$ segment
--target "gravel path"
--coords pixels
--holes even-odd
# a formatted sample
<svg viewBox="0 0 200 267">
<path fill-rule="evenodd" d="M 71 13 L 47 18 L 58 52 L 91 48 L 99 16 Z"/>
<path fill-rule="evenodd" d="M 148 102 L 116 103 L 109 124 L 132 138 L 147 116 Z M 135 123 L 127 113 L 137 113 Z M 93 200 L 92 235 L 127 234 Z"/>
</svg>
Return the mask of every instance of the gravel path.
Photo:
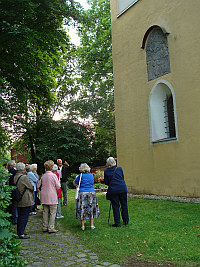
<svg viewBox="0 0 200 267">
<path fill-rule="evenodd" d="M 61 226 L 57 220 L 57 228 L 59 232 L 55 234 L 43 233 L 42 230 L 42 212 L 40 211 L 37 215 L 33 215 L 29 217 L 29 221 L 25 231 L 32 237 L 30 239 L 22 240 L 22 257 L 28 262 L 27 267 L 36 266 L 44 266 L 48 267 L 59 266 L 94 266 L 98 267 L 103 266 L 116 267 L 120 267 L 119 265 L 108 262 L 100 262 L 97 255 L 90 250 L 87 250 L 83 244 L 69 231 L 64 230 Z"/>
</svg>

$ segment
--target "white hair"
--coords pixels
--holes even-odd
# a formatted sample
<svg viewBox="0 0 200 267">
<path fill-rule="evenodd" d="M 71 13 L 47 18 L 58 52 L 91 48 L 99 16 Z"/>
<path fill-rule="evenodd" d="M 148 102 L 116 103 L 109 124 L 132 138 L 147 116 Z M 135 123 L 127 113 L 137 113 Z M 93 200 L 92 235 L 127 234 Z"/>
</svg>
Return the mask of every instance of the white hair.
<svg viewBox="0 0 200 267">
<path fill-rule="evenodd" d="M 11 160 L 7 163 L 8 169 L 9 170 L 13 168 L 15 164 L 15 160 Z"/>
<path fill-rule="evenodd" d="M 114 158 L 113 157 L 109 157 L 106 162 L 106 164 L 108 167 L 108 168 L 116 166 L 116 162 Z"/>
<path fill-rule="evenodd" d="M 20 162 L 16 164 L 16 167 L 17 171 L 24 171 L 25 167 L 25 164 L 22 162 Z"/>
<path fill-rule="evenodd" d="M 90 172 L 90 168 L 86 163 L 82 163 L 79 168 L 79 171 L 82 172 Z"/>
<path fill-rule="evenodd" d="M 53 171 L 57 171 L 58 169 L 58 168 L 57 164 L 54 164 L 53 169 Z"/>
<path fill-rule="evenodd" d="M 30 172 L 31 170 L 31 165 L 27 165 L 26 168 L 25 166 L 26 172 Z"/>
<path fill-rule="evenodd" d="M 32 164 L 31 166 L 32 170 L 36 170 L 37 168 L 37 164 Z"/>
</svg>

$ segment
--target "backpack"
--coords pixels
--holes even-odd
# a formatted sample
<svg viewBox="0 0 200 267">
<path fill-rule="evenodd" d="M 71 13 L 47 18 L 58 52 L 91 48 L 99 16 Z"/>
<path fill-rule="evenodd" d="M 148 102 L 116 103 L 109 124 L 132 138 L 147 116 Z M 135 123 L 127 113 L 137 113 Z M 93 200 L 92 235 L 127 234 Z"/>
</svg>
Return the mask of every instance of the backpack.
<svg viewBox="0 0 200 267">
<path fill-rule="evenodd" d="M 20 176 L 19 177 L 15 185 L 16 187 L 13 191 L 12 190 L 11 197 L 13 202 L 19 202 L 22 198 L 26 190 L 26 187 L 25 190 L 24 189 L 23 193 L 20 193 L 19 189 L 17 187 L 17 184 L 22 175 Z"/>
</svg>

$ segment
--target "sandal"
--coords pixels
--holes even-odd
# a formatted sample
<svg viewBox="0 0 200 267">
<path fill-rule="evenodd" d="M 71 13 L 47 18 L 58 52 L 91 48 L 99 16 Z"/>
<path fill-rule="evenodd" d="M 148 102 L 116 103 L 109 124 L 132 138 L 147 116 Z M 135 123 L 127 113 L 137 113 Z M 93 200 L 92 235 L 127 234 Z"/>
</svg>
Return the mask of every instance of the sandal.
<svg viewBox="0 0 200 267">
<path fill-rule="evenodd" d="M 91 229 L 94 230 L 95 228 L 95 226 L 91 226 Z"/>
<path fill-rule="evenodd" d="M 80 228 L 84 231 L 85 230 L 85 226 L 83 226 Z"/>
</svg>

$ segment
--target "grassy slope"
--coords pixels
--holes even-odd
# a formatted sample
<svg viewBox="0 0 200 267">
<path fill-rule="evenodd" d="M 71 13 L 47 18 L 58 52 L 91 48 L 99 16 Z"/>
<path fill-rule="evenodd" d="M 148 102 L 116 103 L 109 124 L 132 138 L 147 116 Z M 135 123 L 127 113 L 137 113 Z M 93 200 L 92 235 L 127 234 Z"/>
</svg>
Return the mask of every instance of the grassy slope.
<svg viewBox="0 0 200 267">
<path fill-rule="evenodd" d="M 117 263 L 121 263 L 128 257 L 134 257 L 143 260 L 158 262 L 171 262 L 183 265 L 195 266 L 200 266 L 200 226 L 200 218 L 199 205 L 195 204 L 181 203 L 158 200 L 128 199 L 130 222 L 129 226 L 123 226 L 120 228 L 113 228 L 108 225 L 107 220 L 108 222 L 109 201 L 106 201 L 105 195 L 97 194 L 101 216 L 95 220 L 96 230 L 89 230 L 89 221 L 86 222 L 86 231 L 80 231 L 80 222 L 75 219 L 75 209 L 74 190 L 68 190 L 68 207 L 62 207 L 62 214 L 66 217 L 61 221 L 63 226 L 70 230 L 80 238 L 85 245 L 90 248 L 99 253 L 100 258 L 108 261 L 112 261 Z M 110 223 L 113 224 L 113 216 L 112 213 Z"/>
</svg>

